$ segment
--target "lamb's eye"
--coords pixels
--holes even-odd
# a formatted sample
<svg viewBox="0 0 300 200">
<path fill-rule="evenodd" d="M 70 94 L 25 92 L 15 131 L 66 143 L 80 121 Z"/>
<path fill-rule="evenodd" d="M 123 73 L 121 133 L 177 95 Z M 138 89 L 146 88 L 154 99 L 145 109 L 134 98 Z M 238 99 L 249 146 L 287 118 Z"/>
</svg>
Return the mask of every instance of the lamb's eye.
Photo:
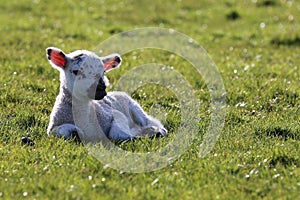
<svg viewBox="0 0 300 200">
<path fill-rule="evenodd" d="M 73 70 L 73 72 L 72 70 L 73 74 L 77 75 L 79 71 L 80 70 Z"/>
<path fill-rule="evenodd" d="M 75 60 L 82 58 L 80 57 L 84 55 L 82 54 L 80 54 L 74 57 Z"/>
</svg>

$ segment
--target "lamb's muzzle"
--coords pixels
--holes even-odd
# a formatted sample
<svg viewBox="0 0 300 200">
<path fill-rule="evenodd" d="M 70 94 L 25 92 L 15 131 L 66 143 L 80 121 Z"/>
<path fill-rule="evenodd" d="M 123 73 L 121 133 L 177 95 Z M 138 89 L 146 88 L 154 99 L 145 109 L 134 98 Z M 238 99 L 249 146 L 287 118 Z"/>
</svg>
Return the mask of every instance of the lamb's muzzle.
<svg viewBox="0 0 300 200">
<path fill-rule="evenodd" d="M 90 99 L 99 100 L 103 99 L 107 94 L 106 90 L 106 86 L 104 82 L 103 78 L 100 78 L 100 79 L 96 86 L 92 86 L 89 90 L 89 94 L 88 95 Z"/>
</svg>

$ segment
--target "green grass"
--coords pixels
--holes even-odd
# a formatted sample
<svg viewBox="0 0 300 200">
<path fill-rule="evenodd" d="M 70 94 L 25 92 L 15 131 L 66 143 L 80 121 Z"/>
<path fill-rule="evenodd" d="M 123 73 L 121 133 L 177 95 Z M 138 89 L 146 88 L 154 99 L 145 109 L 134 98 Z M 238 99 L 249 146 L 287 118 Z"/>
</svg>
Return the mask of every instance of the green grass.
<svg viewBox="0 0 300 200">
<path fill-rule="evenodd" d="M 237 1 L 233 0 L 198 1 L 194 0 L 180 1 L 90 1 L 52 1 L 6 0 L 0 4 L 0 72 L 0 198 L 7 199 L 196 199 L 300 199 L 300 109 L 299 89 L 300 77 L 300 5 L 298 1 L 278 0 Z M 133 52 L 123 55 L 123 66 L 118 70 L 112 71 L 109 75 L 112 85 L 116 84 L 119 78 L 132 67 L 155 61 L 172 66 L 183 74 L 195 90 L 201 104 L 199 110 L 201 119 L 199 136 L 184 154 L 167 167 L 157 171 L 137 174 L 125 173 L 109 168 L 89 154 L 84 146 L 78 143 L 47 136 L 46 131 L 50 113 L 59 87 L 58 73 L 50 67 L 45 56 L 45 47 L 56 46 L 67 52 L 79 49 L 93 49 L 102 41 L 117 33 L 136 28 L 157 26 L 174 29 L 191 37 L 207 50 L 212 59 L 218 67 L 226 88 L 229 108 L 223 131 L 212 152 L 202 159 L 198 157 L 200 144 L 207 129 L 211 113 L 209 93 L 202 79 L 190 70 L 188 62 L 178 57 L 170 59 L 170 53 L 153 51 Z M 118 144 L 122 148 L 136 152 L 153 151 L 168 144 L 176 134 L 176 128 L 179 122 L 178 102 L 170 92 L 151 85 L 136 91 L 133 95 L 146 110 L 151 110 L 153 103 L 157 103 L 165 108 L 168 113 L 165 122 L 171 133 L 171 137 L 158 139 L 144 139 Z M 35 147 L 21 146 L 21 136 L 28 136 L 35 141 Z M 156 97 L 154 91 L 163 94 Z"/>
</svg>

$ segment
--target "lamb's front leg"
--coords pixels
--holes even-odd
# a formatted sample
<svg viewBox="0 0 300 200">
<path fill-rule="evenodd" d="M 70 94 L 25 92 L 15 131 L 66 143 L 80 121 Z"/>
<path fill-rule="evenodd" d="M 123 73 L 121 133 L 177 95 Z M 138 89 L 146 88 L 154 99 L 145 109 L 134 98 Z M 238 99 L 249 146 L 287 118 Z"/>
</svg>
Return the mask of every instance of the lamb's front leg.
<svg viewBox="0 0 300 200">
<path fill-rule="evenodd" d="M 51 132 L 54 136 L 66 138 L 65 139 L 77 138 L 79 137 L 78 134 L 81 130 L 73 124 L 63 124 L 59 126 L 54 126 L 51 131 Z"/>
</svg>

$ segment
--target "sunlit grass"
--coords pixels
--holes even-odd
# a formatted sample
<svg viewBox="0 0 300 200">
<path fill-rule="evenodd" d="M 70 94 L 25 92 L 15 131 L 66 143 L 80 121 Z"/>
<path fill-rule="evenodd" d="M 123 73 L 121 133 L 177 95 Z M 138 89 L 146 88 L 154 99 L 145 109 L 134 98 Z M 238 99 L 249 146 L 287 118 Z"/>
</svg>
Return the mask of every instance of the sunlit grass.
<svg viewBox="0 0 300 200">
<path fill-rule="evenodd" d="M 75 0 L 59 1 L 3 1 L 0 6 L 0 42 L 1 46 L 0 63 L 0 172 L 0 197 L 7 199 L 95 199 L 300 199 L 300 157 L 299 92 L 300 74 L 299 21 L 300 5 L 298 1 L 273 0 L 241 1 L 150 1 L 79 1 Z M 67 52 L 79 49 L 93 50 L 98 44 L 112 35 L 124 31 L 136 28 L 160 26 L 173 29 L 188 35 L 204 48 L 218 67 L 226 88 L 228 103 L 228 112 L 222 133 L 212 152 L 202 159 L 198 157 L 200 146 L 209 124 L 211 110 L 209 90 L 204 83 L 202 77 L 195 73 L 184 59 L 159 50 L 131 52 L 123 56 L 123 66 L 107 74 L 113 87 L 122 75 L 134 67 L 147 63 L 156 62 L 171 66 L 182 74 L 193 88 L 201 104 L 200 108 L 199 137 L 195 139 L 187 151 L 167 167 L 154 172 L 137 174 L 125 173 L 110 168 L 90 155 L 84 145 L 74 141 L 67 141 L 45 135 L 51 110 L 58 92 L 59 82 L 58 73 L 46 62 L 45 49 L 49 46 L 56 46 Z M 149 112 L 162 109 L 168 113 L 163 121 L 172 134 L 167 138 L 145 139 L 116 143 L 123 149 L 135 152 L 151 152 L 165 146 L 175 137 L 180 118 L 178 99 L 169 90 L 152 85 L 137 89 L 132 95 Z M 21 137 L 29 137 L 35 142 L 34 146 L 21 145 Z"/>
</svg>

